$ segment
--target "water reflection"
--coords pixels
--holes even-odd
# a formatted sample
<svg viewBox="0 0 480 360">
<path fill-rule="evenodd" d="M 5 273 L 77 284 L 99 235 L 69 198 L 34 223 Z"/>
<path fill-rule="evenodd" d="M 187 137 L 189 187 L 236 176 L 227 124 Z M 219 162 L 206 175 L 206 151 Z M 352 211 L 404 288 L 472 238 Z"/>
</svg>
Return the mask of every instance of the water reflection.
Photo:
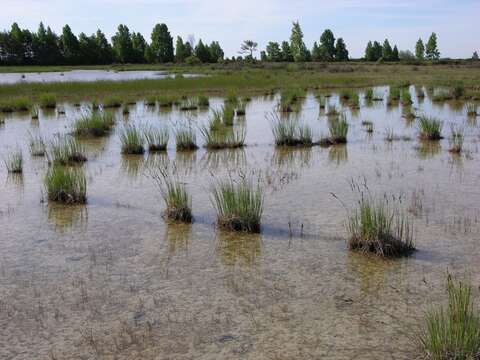
<svg viewBox="0 0 480 360">
<path fill-rule="evenodd" d="M 167 223 L 166 228 L 165 238 L 167 243 L 169 255 L 188 254 L 189 246 L 191 241 L 192 229 L 192 224 L 171 223 Z"/>
<path fill-rule="evenodd" d="M 245 267 L 249 268 L 257 265 L 260 263 L 262 256 L 262 240 L 261 235 L 257 234 L 238 233 L 232 232 L 218 231 L 216 239 L 216 255 L 225 266 L 234 267 Z"/>
<path fill-rule="evenodd" d="M 439 141 L 422 141 L 422 139 L 416 147 L 417 153 L 417 157 L 424 160 L 431 158 L 432 158 L 437 155 L 441 152 L 441 145 Z"/>
<path fill-rule="evenodd" d="M 247 166 L 246 154 L 244 148 L 239 148 L 237 149 L 209 150 L 207 150 L 201 160 L 203 164 L 203 168 L 213 171 L 217 170 L 230 169 L 241 169 Z"/>
<path fill-rule="evenodd" d="M 194 172 L 195 165 L 197 161 L 197 151 L 181 151 L 176 153 L 175 161 L 177 165 L 177 168 L 180 170 L 185 174 L 190 174 Z"/>
<path fill-rule="evenodd" d="M 309 147 L 305 148 L 294 148 L 276 147 L 272 159 L 272 165 L 280 168 L 284 168 L 288 170 L 292 169 L 308 167 L 311 165 L 312 153 L 312 148 Z"/>
<path fill-rule="evenodd" d="M 16 190 L 23 191 L 24 189 L 24 180 L 23 173 L 8 173 L 6 179 L 6 184 L 9 185 L 11 184 L 12 185 L 18 189 Z"/>
<path fill-rule="evenodd" d="M 47 212 L 48 222 L 53 225 L 54 229 L 58 232 L 63 233 L 67 232 L 72 229 L 82 228 L 86 228 L 88 221 L 88 213 L 87 206 L 83 205 L 66 205 L 51 203 L 49 203 L 47 207 Z"/>
<path fill-rule="evenodd" d="M 121 160 L 121 168 L 122 172 L 132 179 L 137 178 L 144 168 L 145 160 L 144 156 L 134 155 L 122 155 Z"/>
<path fill-rule="evenodd" d="M 345 164 L 348 160 L 348 152 L 347 145 L 341 144 L 337 145 L 334 145 L 330 147 L 328 157 L 329 161 L 336 164 L 337 166 L 340 165 Z"/>
</svg>

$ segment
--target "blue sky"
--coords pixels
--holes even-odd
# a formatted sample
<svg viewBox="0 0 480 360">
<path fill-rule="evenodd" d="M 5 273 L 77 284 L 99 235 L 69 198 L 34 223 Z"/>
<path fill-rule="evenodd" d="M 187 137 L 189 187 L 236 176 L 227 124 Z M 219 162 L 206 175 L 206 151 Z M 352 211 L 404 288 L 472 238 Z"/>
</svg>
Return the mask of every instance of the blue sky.
<svg viewBox="0 0 480 360">
<path fill-rule="evenodd" d="M 15 20 L 22 27 L 36 30 L 40 21 L 50 25 L 58 34 L 67 22 L 75 33 L 83 32 L 90 34 L 100 28 L 111 38 L 119 23 L 124 23 L 132 30 L 141 32 L 148 40 L 154 24 L 164 22 L 168 25 L 173 36 L 179 35 L 186 38 L 191 34 L 208 42 L 218 39 L 228 56 L 236 55 L 243 39 L 251 39 L 259 42 L 259 48 L 263 49 L 268 41 L 281 41 L 289 38 L 292 20 L 299 20 L 309 49 L 325 28 L 331 28 L 337 37 L 343 37 L 352 56 L 361 57 L 369 39 L 383 40 L 387 38 L 401 49 L 412 49 L 419 36 L 426 40 L 433 30 L 438 34 L 441 55 L 447 57 L 470 57 L 474 50 L 480 50 L 480 28 L 477 23 L 480 12 L 480 0 L 316 0 L 243 0 L 239 1 L 221 0 L 28 0 L 1 0 L 0 28 L 7 29 Z"/>
</svg>

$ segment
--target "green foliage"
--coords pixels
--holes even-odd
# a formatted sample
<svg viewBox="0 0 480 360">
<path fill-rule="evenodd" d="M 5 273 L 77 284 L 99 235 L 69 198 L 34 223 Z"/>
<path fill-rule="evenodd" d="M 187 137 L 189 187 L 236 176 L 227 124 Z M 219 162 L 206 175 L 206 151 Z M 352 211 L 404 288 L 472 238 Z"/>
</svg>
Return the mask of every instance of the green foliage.
<svg viewBox="0 0 480 360">
<path fill-rule="evenodd" d="M 37 157 L 44 156 L 46 153 L 46 147 L 45 143 L 43 139 L 40 135 L 36 135 L 29 134 L 29 144 L 30 154 L 33 156 Z"/>
<path fill-rule="evenodd" d="M 59 165 L 49 168 L 44 181 L 46 192 L 50 201 L 70 204 L 81 203 L 85 203 L 87 199 L 86 193 L 87 189 L 87 184 L 85 174 L 81 168 L 67 168 Z"/>
<path fill-rule="evenodd" d="M 357 207 L 349 215 L 347 223 L 347 230 L 349 234 L 348 245 L 349 249 L 359 251 L 371 253 L 383 257 L 400 257 L 410 255 L 415 249 L 413 238 L 413 225 L 404 212 L 399 209 L 399 205 L 394 197 L 390 198 L 386 196 L 376 199 L 371 195 L 366 185 L 360 185 L 352 181 L 351 186 L 353 191 L 358 193 Z"/>
<path fill-rule="evenodd" d="M 442 139 L 441 133 L 443 125 L 441 121 L 433 117 L 421 116 L 419 120 L 420 138 L 423 140 L 438 140 Z"/>
<path fill-rule="evenodd" d="M 349 53 L 346 47 L 346 45 L 343 39 L 344 38 L 338 38 L 336 43 L 335 50 L 335 60 L 340 61 L 348 61 L 349 57 Z"/>
<path fill-rule="evenodd" d="M 261 220 L 263 209 L 264 198 L 263 191 L 259 184 L 255 184 L 244 178 L 236 182 L 231 179 L 218 182 L 214 187 L 212 191 L 212 202 L 217 212 L 217 221 L 219 226 L 228 230 L 250 232 L 255 233 L 260 232 Z"/>
<path fill-rule="evenodd" d="M 151 35 L 151 43 L 150 48 L 153 53 L 153 57 L 155 62 L 165 63 L 174 61 L 174 56 L 173 39 L 170 33 L 166 24 L 157 24 L 154 28 Z"/>
<path fill-rule="evenodd" d="M 23 157 L 22 152 L 19 148 L 11 153 L 4 157 L 4 162 L 8 172 L 11 173 L 15 173 L 19 174 L 23 172 Z"/>
<path fill-rule="evenodd" d="M 81 163 L 87 161 L 86 152 L 85 148 L 72 137 L 68 136 L 60 137 L 62 136 L 57 136 L 54 140 L 50 142 L 46 152 L 47 158 L 49 163 L 55 165 L 72 165 L 76 163 Z"/>
<path fill-rule="evenodd" d="M 290 45 L 291 53 L 295 62 L 302 62 L 307 60 L 308 55 L 308 51 L 303 40 L 303 33 L 300 26 L 299 22 L 293 22 L 292 30 L 290 38 Z"/>
<path fill-rule="evenodd" d="M 135 58 L 132 40 L 129 28 L 126 25 L 120 24 L 115 35 L 112 38 L 113 51 L 115 55 L 116 60 L 122 63 L 133 63 Z"/>
<path fill-rule="evenodd" d="M 176 129 L 175 133 L 176 143 L 176 147 L 177 151 L 181 151 L 196 150 L 198 147 L 196 143 L 196 137 L 194 129 L 190 126 L 186 127 L 180 127 Z"/>
<path fill-rule="evenodd" d="M 103 106 L 105 109 L 110 108 L 120 108 L 122 105 L 122 99 L 116 96 L 110 96 L 103 101 Z"/>
<path fill-rule="evenodd" d="M 114 116 L 111 112 L 94 112 L 88 115 L 84 115 L 75 121 L 73 125 L 73 130 L 74 134 L 81 136 L 92 136 L 97 137 L 104 136 L 110 132 L 115 123 Z"/>
<path fill-rule="evenodd" d="M 449 274 L 447 282 L 448 304 L 447 308 L 432 309 L 427 313 L 426 320 L 426 325 L 424 330 L 420 337 L 420 341 L 427 359 L 438 360 L 472 360 L 477 359 L 480 352 L 480 318 L 478 314 L 478 310 L 474 308 L 472 296 L 472 285 L 461 282 L 455 282 Z"/>
<path fill-rule="evenodd" d="M 345 115 L 341 114 L 343 115 L 339 117 L 334 117 L 329 119 L 329 132 L 330 134 L 329 141 L 334 144 L 347 143 L 347 137 L 349 126 L 347 121 Z"/>
<path fill-rule="evenodd" d="M 41 96 L 40 94 L 39 100 L 40 106 L 43 108 L 52 109 L 56 108 L 57 100 L 56 101 L 56 96 L 52 94 L 42 94 Z"/>
<path fill-rule="evenodd" d="M 17 98 L 9 100 L 2 100 L 0 103 L 0 112 L 2 112 L 6 113 L 18 111 L 28 111 L 31 107 L 31 105 L 30 101 L 26 98 L 21 97 L 23 98 Z"/>
<path fill-rule="evenodd" d="M 137 127 L 131 124 L 124 126 L 120 133 L 121 148 L 122 154 L 135 154 L 142 155 L 145 151 L 143 144 L 144 142 L 143 132 Z"/>
<path fill-rule="evenodd" d="M 436 33 L 432 33 L 427 43 L 425 51 L 426 58 L 430 60 L 438 60 L 440 57 L 440 53 L 438 49 L 437 41 L 437 37 Z"/>
<path fill-rule="evenodd" d="M 266 53 L 267 61 L 274 62 L 278 62 L 282 61 L 282 51 L 279 44 L 276 42 L 269 42 L 266 48 Z"/>
<path fill-rule="evenodd" d="M 383 48 L 381 44 L 379 42 L 375 41 L 373 43 L 369 41 L 366 48 L 365 53 L 365 58 L 367 61 L 371 61 L 373 62 L 377 61 L 382 58 L 383 54 Z"/>
<path fill-rule="evenodd" d="M 166 209 L 164 215 L 168 220 L 189 223 L 193 221 L 192 210 L 192 200 L 190 195 L 188 194 L 185 183 L 180 182 L 176 174 L 175 167 L 173 166 L 174 171 L 169 171 L 166 167 L 153 169 L 151 172 L 152 177 L 156 183 L 160 191 L 166 206 Z"/>
<path fill-rule="evenodd" d="M 210 120 L 208 125 L 201 127 L 200 131 L 204 139 L 204 143 L 206 148 L 212 149 L 235 148 L 243 147 L 244 145 L 246 134 L 245 127 L 240 127 L 236 128 L 229 126 L 224 125 L 223 123 L 218 121 L 218 116 L 213 116 Z"/>
<path fill-rule="evenodd" d="M 464 131 L 463 127 L 452 125 L 451 128 L 451 134 L 449 140 L 450 145 L 449 152 L 453 153 L 457 153 L 457 154 L 462 152 L 464 140 Z"/>
<path fill-rule="evenodd" d="M 311 128 L 307 125 L 302 125 L 297 121 L 290 119 L 280 119 L 276 113 L 271 115 L 271 121 L 272 131 L 275 141 L 276 146 L 313 146 L 312 133 Z"/>
<path fill-rule="evenodd" d="M 413 104 L 413 103 L 410 91 L 409 92 L 409 88 L 403 88 L 401 94 L 401 101 L 403 105 L 409 105 Z"/>
<path fill-rule="evenodd" d="M 418 60 L 423 60 L 425 57 L 425 47 L 423 42 L 422 39 L 419 39 L 416 44 L 415 49 L 415 55 Z"/>
<path fill-rule="evenodd" d="M 258 43 L 251 40 L 246 40 L 242 43 L 240 53 L 245 54 L 247 54 L 247 58 L 252 59 L 253 59 L 253 53 L 257 51 Z"/>
<path fill-rule="evenodd" d="M 150 127 L 144 130 L 144 137 L 149 151 L 165 151 L 169 140 L 169 134 L 168 129 L 164 128 L 159 129 Z"/>
<path fill-rule="evenodd" d="M 322 49 L 323 58 L 322 61 L 331 61 L 335 59 L 336 53 L 335 42 L 335 38 L 333 33 L 331 30 L 327 29 L 322 34 L 320 38 L 320 45 L 319 49 Z M 347 56 L 348 58 L 348 53 Z"/>
</svg>

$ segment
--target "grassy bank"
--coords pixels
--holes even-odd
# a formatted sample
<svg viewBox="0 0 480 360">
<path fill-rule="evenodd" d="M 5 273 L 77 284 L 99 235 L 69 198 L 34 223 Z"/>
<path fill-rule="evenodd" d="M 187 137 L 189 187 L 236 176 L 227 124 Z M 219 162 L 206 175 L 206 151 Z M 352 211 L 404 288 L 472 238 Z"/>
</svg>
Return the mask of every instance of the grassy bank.
<svg viewBox="0 0 480 360">
<path fill-rule="evenodd" d="M 480 98 L 480 68 L 470 64 L 458 65 L 431 65 L 419 66 L 394 64 L 336 63 L 328 64 L 316 63 L 304 64 L 264 64 L 247 66 L 238 64 L 222 65 L 209 65 L 195 67 L 154 65 L 125 65 L 115 69 L 120 70 L 132 70 L 145 69 L 166 70 L 174 72 L 199 73 L 207 76 L 196 78 L 177 77 L 173 79 L 153 80 L 136 80 L 119 82 L 105 81 L 90 83 L 40 83 L 0 85 L 0 100 L 22 97 L 27 97 L 36 102 L 43 93 L 55 94 L 59 100 L 82 100 L 102 99 L 113 96 L 124 97 L 141 97 L 155 95 L 176 95 L 215 94 L 224 95 L 234 90 L 238 93 L 250 94 L 261 93 L 271 89 L 291 87 L 317 89 L 346 88 L 393 84 L 409 82 L 415 84 L 438 86 L 452 86 L 460 81 L 464 84 L 467 97 Z M 60 70 L 56 67 L 43 69 Z M 110 67 L 90 67 L 94 68 L 112 68 Z"/>
</svg>

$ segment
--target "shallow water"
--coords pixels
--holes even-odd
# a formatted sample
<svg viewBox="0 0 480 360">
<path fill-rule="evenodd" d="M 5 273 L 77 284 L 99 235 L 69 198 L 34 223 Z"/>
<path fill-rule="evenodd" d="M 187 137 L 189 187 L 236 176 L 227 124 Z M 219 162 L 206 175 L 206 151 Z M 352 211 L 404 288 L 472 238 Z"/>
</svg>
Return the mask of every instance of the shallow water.
<svg viewBox="0 0 480 360">
<path fill-rule="evenodd" d="M 327 148 L 295 149 L 275 149 L 267 116 L 274 108 L 279 96 L 254 98 L 248 105 L 246 117 L 235 121 L 248 129 L 245 149 L 176 153 L 172 140 L 167 153 L 138 156 L 121 156 L 118 131 L 126 122 L 156 126 L 178 126 L 188 121 L 196 126 L 207 121 L 210 111 L 167 111 L 137 103 L 126 118 L 118 110 L 116 130 L 106 138 L 82 141 L 88 149 L 89 161 L 85 165 L 88 183 L 88 205 L 68 207 L 43 202 L 42 179 L 48 167 L 44 159 L 28 156 L 28 133 L 39 134 L 50 140 L 57 133 L 68 133 L 73 120 L 87 109 L 61 103 L 66 115 L 42 111 L 37 122 L 27 114 L 9 114 L 0 128 L 0 156 L 20 146 L 24 154 L 24 174 L 20 177 L 9 176 L 4 167 L 0 167 L 0 247 L 0 357 L 8 359 L 219 359 L 410 359 L 418 357 L 416 332 L 429 305 L 442 303 L 446 297 L 444 289 L 447 270 L 460 276 L 468 274 L 477 289 L 480 283 L 479 248 L 480 193 L 479 130 L 476 120 L 467 117 L 462 103 L 436 104 L 413 96 L 418 112 L 436 116 L 445 122 L 443 133 L 449 135 L 449 123 L 465 124 L 465 153 L 459 156 L 449 154 L 447 138 L 436 145 L 418 142 L 416 124 L 401 118 L 402 106 L 387 107 L 385 101 L 362 105 L 358 112 L 345 109 L 350 125 L 347 145 Z M 415 220 L 417 253 L 407 259 L 388 261 L 346 251 L 345 211 L 332 192 L 349 207 L 355 203 L 348 181 L 364 177 L 373 193 L 398 195 Z M 261 235 L 227 233 L 215 229 L 215 214 L 208 195 L 212 182 L 238 170 L 262 172 L 266 195 Z M 168 225 L 161 217 L 163 206 L 159 193 L 148 175 L 149 165 L 174 161 L 193 196 L 193 225 Z M 307 96 L 298 119 L 312 126 L 316 138 L 327 133 L 328 121 L 312 93 Z M 412 140 L 384 142 L 387 128 Z M 365 119 L 374 122 L 374 134 L 367 134 L 361 124 Z M 224 100 L 213 97 L 210 109 L 220 108 Z M 379 87 L 375 92 L 385 94 L 388 88 Z M 339 103 L 335 93 L 328 102 Z"/>
<path fill-rule="evenodd" d="M 74 71 L 56 72 L 24 73 L 0 73 L 0 84 L 31 83 L 75 82 L 115 81 L 141 80 L 144 79 L 161 79 L 172 78 L 176 75 L 160 71 L 121 71 L 99 70 L 72 70 Z M 184 74 L 183 77 L 193 77 L 199 75 L 191 74 Z"/>
</svg>

